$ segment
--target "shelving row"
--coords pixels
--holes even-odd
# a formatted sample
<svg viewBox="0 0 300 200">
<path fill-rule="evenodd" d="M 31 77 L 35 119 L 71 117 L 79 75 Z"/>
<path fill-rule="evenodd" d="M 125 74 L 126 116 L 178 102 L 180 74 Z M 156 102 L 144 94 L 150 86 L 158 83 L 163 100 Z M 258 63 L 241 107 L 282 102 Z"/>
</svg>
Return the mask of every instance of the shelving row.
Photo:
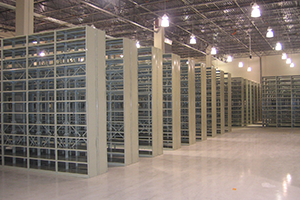
<svg viewBox="0 0 300 200">
<path fill-rule="evenodd" d="M 260 84 L 250 80 L 245 79 L 241 77 L 233 77 L 232 80 L 232 84 L 231 88 L 232 92 L 232 100 L 231 98 L 232 104 L 232 126 L 246 126 L 258 122 L 260 114 L 261 113 L 259 109 L 259 97 L 258 93 L 259 93 Z"/>
<path fill-rule="evenodd" d="M 138 56 L 135 42 L 126 38 L 120 38 L 118 39 L 112 39 L 106 40 L 106 75 L 107 123 L 107 152 L 108 164 L 113 165 L 128 165 L 137 162 L 139 157 L 138 124 L 138 73 L 137 60 Z"/>
<path fill-rule="evenodd" d="M 59 30 L 11 38 L 1 39 L 1 140 L 0 145 L 1 165 L 55 171 L 81 174 L 91 177 L 107 171 L 107 162 L 105 142 L 106 134 L 105 129 L 106 109 L 96 105 L 105 103 L 105 33 L 89 27 L 79 27 L 79 28 Z"/>
<path fill-rule="evenodd" d="M 163 57 L 163 147 L 167 149 L 177 149 L 181 147 L 181 128 L 180 103 L 180 57 L 175 54 L 164 54 Z"/>
<path fill-rule="evenodd" d="M 206 67 L 206 95 L 207 100 L 206 104 L 207 114 L 207 136 L 214 137 L 216 136 L 217 132 L 217 96 L 216 75 L 216 68 L 212 67 Z"/>
<path fill-rule="evenodd" d="M 146 47 L 138 49 L 138 93 L 139 117 L 138 121 L 139 131 L 139 152 L 140 156 L 155 156 L 159 155 L 163 153 L 163 114 L 162 109 L 163 105 L 162 102 L 162 87 L 163 83 L 162 74 L 162 50 L 152 47 Z"/>
<path fill-rule="evenodd" d="M 206 68 L 204 64 L 202 63 L 197 63 L 195 66 L 195 105 L 196 125 L 196 139 L 197 141 L 206 140 L 207 138 L 207 122 L 206 115 L 207 117 L 206 102 Z"/>
<path fill-rule="evenodd" d="M 216 128 L 217 134 L 224 134 L 225 132 L 225 90 L 224 75 L 224 71 L 220 70 L 216 70 L 216 112 L 217 126 Z"/>
<path fill-rule="evenodd" d="M 195 64 L 193 59 L 182 59 L 181 62 L 180 67 L 181 89 L 181 143 L 190 145 L 195 143 L 196 141 L 196 137 L 195 110 Z"/>
<path fill-rule="evenodd" d="M 292 76 L 267 76 L 262 78 L 262 98 L 263 120 L 263 126 L 274 127 L 300 127 L 300 115 L 298 114 L 300 110 L 300 94 L 299 96 L 300 88 L 300 76 L 296 75 Z"/>
<path fill-rule="evenodd" d="M 225 132 L 231 132 L 232 128 L 231 121 L 232 114 L 231 113 L 231 92 L 231 74 L 229 73 L 224 73 L 224 99 L 225 103 L 224 107 L 225 117 Z"/>
</svg>

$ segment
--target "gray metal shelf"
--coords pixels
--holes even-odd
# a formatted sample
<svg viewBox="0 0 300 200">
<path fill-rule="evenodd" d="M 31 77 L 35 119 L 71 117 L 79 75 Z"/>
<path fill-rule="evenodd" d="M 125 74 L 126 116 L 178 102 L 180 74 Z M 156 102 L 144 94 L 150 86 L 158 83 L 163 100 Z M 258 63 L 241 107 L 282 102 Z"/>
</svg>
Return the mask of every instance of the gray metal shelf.
<svg viewBox="0 0 300 200">
<path fill-rule="evenodd" d="M 217 134 L 224 134 L 225 132 L 225 90 L 224 75 L 224 71 L 220 70 L 216 70 L 216 113 L 217 125 L 217 129 L 216 127 Z"/>
<path fill-rule="evenodd" d="M 206 101 L 207 109 L 207 136 L 214 137 L 216 136 L 217 132 L 217 111 L 216 100 L 217 102 L 216 93 L 216 69 L 213 67 L 209 68 L 206 68 L 206 91 L 207 103 Z"/>
<path fill-rule="evenodd" d="M 229 73 L 224 73 L 224 91 L 225 111 L 225 132 L 230 132 L 232 131 L 231 118 L 231 92 L 231 74 Z"/>
<path fill-rule="evenodd" d="M 39 169 L 60 172 L 83 174 L 89 177 L 99 175 L 107 170 L 107 163 L 105 143 L 106 134 L 103 130 L 106 126 L 105 108 L 96 109 L 97 105 L 105 102 L 105 54 L 104 50 L 105 38 L 104 32 L 86 26 L 77 28 L 59 30 L 5 39 L 1 40 L 1 118 L 1 165 L 20 167 L 31 169 Z"/>
</svg>

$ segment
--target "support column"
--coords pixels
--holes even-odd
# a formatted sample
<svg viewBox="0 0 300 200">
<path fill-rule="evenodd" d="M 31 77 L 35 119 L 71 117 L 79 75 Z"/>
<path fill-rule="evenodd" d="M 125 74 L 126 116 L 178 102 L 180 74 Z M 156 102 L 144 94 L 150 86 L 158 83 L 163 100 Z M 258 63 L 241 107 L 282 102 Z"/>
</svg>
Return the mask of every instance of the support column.
<svg viewBox="0 0 300 200">
<path fill-rule="evenodd" d="M 161 22 L 161 19 L 158 19 L 158 23 L 154 24 L 154 31 L 155 29 L 154 36 L 154 47 L 159 48 L 157 49 L 161 49 L 163 54 L 165 53 L 165 41 L 164 43 L 165 37 L 165 31 L 164 27 L 162 27 L 160 26 Z"/>
<path fill-rule="evenodd" d="M 34 9 L 34 1 L 32 0 L 16 0 L 16 35 L 25 35 L 32 34 L 34 29 L 33 28 L 34 22 L 33 24 L 34 15 L 33 17 Z"/>
</svg>

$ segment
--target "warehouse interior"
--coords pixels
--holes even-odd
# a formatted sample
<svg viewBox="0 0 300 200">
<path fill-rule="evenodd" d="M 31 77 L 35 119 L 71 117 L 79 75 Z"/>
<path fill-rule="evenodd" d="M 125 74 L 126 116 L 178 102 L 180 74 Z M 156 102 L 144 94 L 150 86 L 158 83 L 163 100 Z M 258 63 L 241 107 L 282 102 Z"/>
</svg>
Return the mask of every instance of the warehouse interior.
<svg viewBox="0 0 300 200">
<path fill-rule="evenodd" d="M 0 46 L 1 72 L 0 111 L 0 199 L 205 199 L 298 199 L 300 192 L 300 164 L 298 156 L 300 151 L 300 76 L 299 1 L 206 0 L 155 0 L 151 1 L 129 0 L 0 0 Z"/>
</svg>

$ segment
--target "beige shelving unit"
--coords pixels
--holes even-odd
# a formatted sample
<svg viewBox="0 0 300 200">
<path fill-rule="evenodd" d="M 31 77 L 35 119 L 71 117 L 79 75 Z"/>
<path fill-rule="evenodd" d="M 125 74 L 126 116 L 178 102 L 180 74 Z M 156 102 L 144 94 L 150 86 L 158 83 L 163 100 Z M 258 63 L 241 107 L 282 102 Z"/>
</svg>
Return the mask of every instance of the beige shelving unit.
<svg viewBox="0 0 300 200">
<path fill-rule="evenodd" d="M 139 123 L 139 156 L 155 156 L 163 154 L 163 113 L 162 109 L 163 105 L 162 87 L 163 83 L 162 72 L 162 51 L 154 47 L 146 47 L 138 49 L 138 85 Z"/>
<path fill-rule="evenodd" d="M 175 54 L 164 54 L 163 57 L 163 147 L 167 149 L 171 149 L 175 150 L 181 147 L 181 127 L 180 100 L 180 57 Z"/>
<path fill-rule="evenodd" d="M 1 41 L 1 142 L 1 165 L 69 173 L 80 174 L 90 177 L 98 175 L 107 170 L 106 141 L 106 107 L 101 105 L 105 105 L 105 32 L 86 26 L 76 28 L 59 30 L 3 39 Z"/>
<path fill-rule="evenodd" d="M 225 132 L 225 92 L 224 75 L 224 71 L 220 70 L 216 70 L 216 106 L 217 130 L 217 134 L 224 134 Z"/>
<path fill-rule="evenodd" d="M 207 119 L 206 100 L 206 69 L 205 64 L 201 63 L 196 63 L 195 66 L 195 105 L 196 125 L 196 139 L 197 141 L 206 140 L 207 138 Z"/>
<path fill-rule="evenodd" d="M 106 40 L 106 71 L 107 105 L 107 145 L 108 163 L 111 165 L 128 165 L 137 162 L 139 158 L 138 115 L 138 84 L 137 49 L 134 41 L 124 38 L 120 38 L 116 39 L 112 39 Z"/>
<path fill-rule="evenodd" d="M 224 91 L 225 109 L 225 132 L 230 132 L 232 131 L 231 118 L 231 106 L 232 102 L 231 101 L 231 74 L 226 72 L 225 74 L 224 72 Z"/>
<path fill-rule="evenodd" d="M 190 145 L 195 143 L 196 141 L 196 134 L 195 111 L 195 63 L 193 59 L 183 59 L 182 58 L 180 67 L 181 81 L 181 143 L 184 144 Z"/>
<path fill-rule="evenodd" d="M 214 137 L 217 135 L 217 108 L 216 103 L 217 105 L 216 88 L 217 90 L 216 83 L 216 69 L 213 67 L 209 67 L 211 68 L 206 68 L 206 84 L 207 92 L 206 90 L 207 98 L 207 136 Z"/>
</svg>

